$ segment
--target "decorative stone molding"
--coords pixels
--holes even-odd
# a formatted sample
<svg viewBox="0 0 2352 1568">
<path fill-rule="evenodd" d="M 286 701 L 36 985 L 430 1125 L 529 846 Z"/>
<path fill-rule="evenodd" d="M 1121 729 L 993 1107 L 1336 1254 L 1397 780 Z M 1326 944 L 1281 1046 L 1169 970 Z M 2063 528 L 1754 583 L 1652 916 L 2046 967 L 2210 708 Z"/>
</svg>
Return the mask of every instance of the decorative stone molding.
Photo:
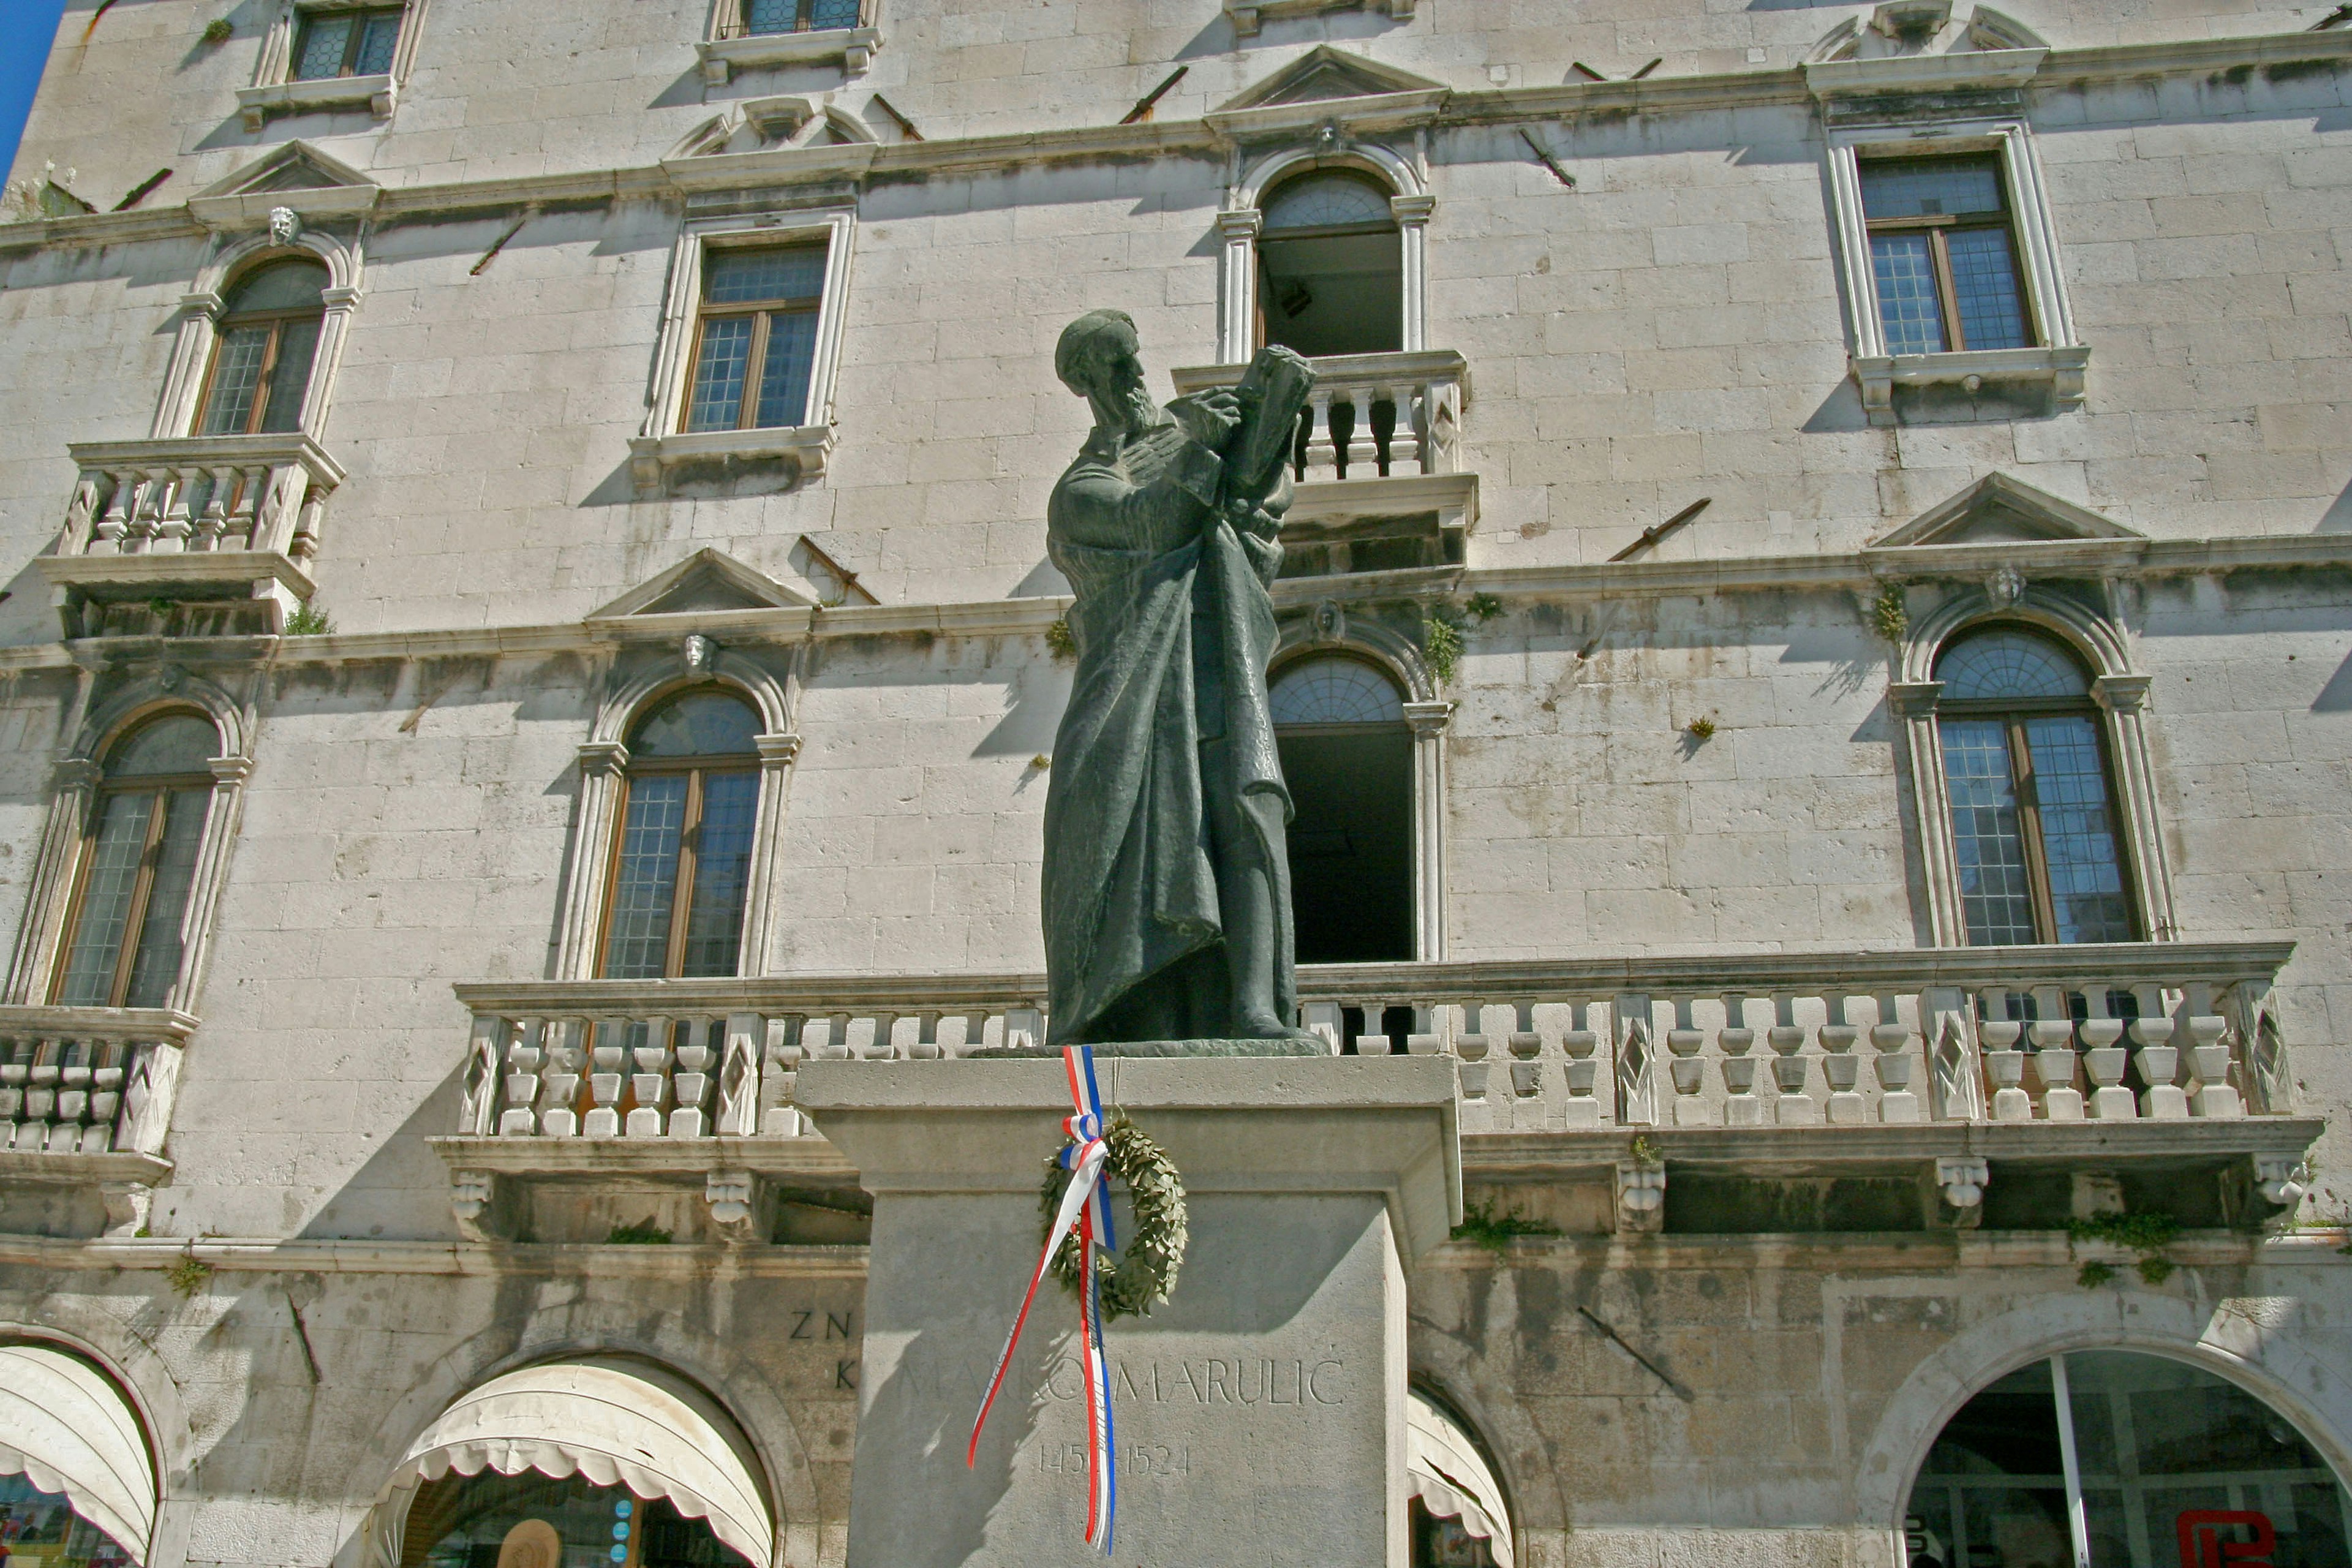
<svg viewBox="0 0 2352 1568">
<path fill-rule="evenodd" d="M 2076 336 L 2045 186 L 2022 114 L 2010 118 L 1831 127 L 1828 137 L 1828 180 L 1841 283 L 1847 302 L 1852 369 L 1873 423 L 1894 424 L 1893 389 L 1896 385 L 1956 384 L 1973 392 L 1986 381 L 2045 384 L 2061 411 L 2081 407 L 2090 350 Z M 1891 354 L 1879 311 L 1860 183 L 1859 158 L 1879 153 L 1913 157 L 1974 152 L 1993 152 L 2001 163 L 2026 303 L 2040 342 L 2028 348 L 1902 355 Z M 1807 72 L 1847 73 L 1858 81 L 1903 71 L 1949 69 L 1934 62 L 1994 60 L 1995 52 L 1808 66 Z M 2041 51 L 1998 51 L 2032 58 L 2011 64 L 2030 77 L 2040 63 Z"/>
<path fill-rule="evenodd" d="M 1231 181 L 1215 224 L 1221 242 L 1218 358 L 1221 364 L 1242 366 L 1255 352 L 1256 245 L 1262 227 L 1261 204 L 1266 192 L 1284 179 L 1312 169 L 1346 168 L 1369 176 L 1391 192 L 1391 209 L 1399 225 L 1402 312 L 1399 341 L 1404 353 L 1419 353 L 1426 344 L 1426 228 L 1435 205 L 1420 155 L 1405 156 L 1375 142 L 1340 138 L 1334 121 L 1317 122 L 1325 134 L 1311 134 L 1258 157 Z M 1351 100 L 1292 106 L 1309 109 L 1337 109 Z"/>
<path fill-rule="evenodd" d="M 1981 1217 L 1984 1193 L 1991 1179 L 1989 1161 L 1974 1156 L 1938 1156 L 1935 1163 L 1935 1178 L 1943 1204 L 1954 1212 L 1957 1223 L 1964 1227 L 1974 1227 Z"/>
<path fill-rule="evenodd" d="M 2292 1153 L 2258 1153 L 2253 1156 L 2255 1183 L 2263 1201 L 2291 1212 L 2299 1205 L 2305 1194 L 2310 1178 L 2308 1156 Z"/>
<path fill-rule="evenodd" d="M 1318 16 L 1340 10 L 1363 9 L 1379 12 L 1399 20 L 1408 20 L 1414 15 L 1415 0 L 1224 0 L 1223 10 L 1239 37 L 1256 37 L 1266 20 Z"/>
<path fill-rule="evenodd" d="M 308 385 L 297 420 L 298 432 L 314 438 L 323 426 L 344 342 L 360 299 L 363 260 L 361 241 L 306 225 L 283 244 L 268 232 L 220 232 L 188 295 L 184 296 L 169 367 L 150 432 L 151 440 L 225 438 L 191 437 L 207 369 L 216 348 L 218 317 L 238 276 L 275 259 L 306 254 L 327 267 L 330 286 L 323 291 L 324 310 Z M 253 223 L 257 228 L 268 223 L 266 210 Z M 247 439 L 285 440 L 281 436 Z"/>
<path fill-rule="evenodd" d="M 706 87 L 724 86 L 737 71 L 838 63 L 847 78 L 862 75 L 885 40 L 878 21 L 879 0 L 864 0 L 856 26 L 751 35 L 741 27 L 742 0 L 712 0 L 705 36 L 695 47 Z"/>
<path fill-rule="evenodd" d="M 756 1173 L 747 1168 L 732 1167 L 711 1170 L 705 1176 L 704 1196 L 713 1226 L 729 1245 L 739 1246 L 767 1240 L 767 1185 Z"/>
<path fill-rule="evenodd" d="M 779 461 L 793 464 L 800 479 L 823 474 L 834 443 L 833 396 L 844 321 L 855 219 L 854 208 L 842 207 L 688 220 L 675 244 L 647 415 L 631 447 L 633 476 L 641 489 L 651 489 L 679 465 Z M 734 245 L 818 240 L 825 242 L 827 254 L 803 424 L 792 427 L 688 433 L 682 430 L 705 261 L 712 249 Z"/>
<path fill-rule="evenodd" d="M 406 0 L 390 69 L 381 74 L 297 79 L 291 78 L 297 29 L 305 16 L 358 8 L 369 0 L 281 0 L 265 29 L 252 84 L 236 90 L 243 125 L 247 132 L 260 132 L 269 117 L 363 107 L 378 120 L 388 119 L 412 65 L 428 0 Z"/>
</svg>

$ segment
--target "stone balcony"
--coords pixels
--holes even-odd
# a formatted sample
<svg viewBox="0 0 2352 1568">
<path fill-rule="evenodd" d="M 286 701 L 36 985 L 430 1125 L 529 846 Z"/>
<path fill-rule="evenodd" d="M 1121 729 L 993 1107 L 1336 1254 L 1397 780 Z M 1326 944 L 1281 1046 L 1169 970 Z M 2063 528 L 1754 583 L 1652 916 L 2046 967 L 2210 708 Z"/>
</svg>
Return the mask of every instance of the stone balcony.
<svg viewBox="0 0 2352 1568">
<path fill-rule="evenodd" d="M 1451 350 L 1328 357 L 1312 361 L 1318 379 L 1302 425 L 1294 464 L 1295 493 L 1284 527 L 1286 576 L 1332 574 L 1460 564 L 1477 514 L 1477 476 L 1461 470 L 1462 418 L 1470 398 L 1470 377 L 1465 358 Z M 1237 384 L 1244 365 L 1178 368 L 1172 375 L 1180 394 Z"/>
<path fill-rule="evenodd" d="M 184 1046 L 197 1020 L 175 1010 L 0 1005 L 0 1230 L 49 1234 L 86 1232 L 101 1225 L 109 1235 L 131 1235 L 145 1223 L 152 1191 L 173 1169 L 163 1153 Z"/>
<path fill-rule="evenodd" d="M 1656 1229 L 1671 1178 L 1913 1184 L 1929 1220 L 1961 1228 L 1977 1223 L 1989 1184 L 2091 1182 L 2089 1203 L 2137 1173 L 2190 1180 L 2240 1224 L 2291 1199 L 2319 1121 L 2292 1115 L 2284 1037 L 2271 992 L 2292 942 L 2231 942 L 1684 956 L 1606 961 L 1310 966 L 1300 971 L 1303 1023 L 1338 1050 L 1441 1055 L 1454 1061 L 1466 1172 L 1475 1182 L 1597 1187 L 1608 1229 Z M 739 1239 L 768 1239 L 774 1191 L 854 1193 L 856 1177 L 793 1104 L 798 1064 L 827 1058 L 940 1059 L 1044 1038 L 1042 975 L 541 983 L 458 987 L 474 1017 L 459 1128 L 434 1143 L 450 1169 L 460 1219 L 478 1235 L 546 1231 L 543 1186 L 701 1187 L 709 1226 Z"/>
<path fill-rule="evenodd" d="M 305 435 L 284 434 L 75 444 L 69 449 L 80 471 L 59 537 L 37 563 L 50 586 L 65 636 L 276 634 L 286 617 L 316 593 L 309 566 L 317 551 L 327 501 L 345 476 L 340 466 Z"/>
</svg>

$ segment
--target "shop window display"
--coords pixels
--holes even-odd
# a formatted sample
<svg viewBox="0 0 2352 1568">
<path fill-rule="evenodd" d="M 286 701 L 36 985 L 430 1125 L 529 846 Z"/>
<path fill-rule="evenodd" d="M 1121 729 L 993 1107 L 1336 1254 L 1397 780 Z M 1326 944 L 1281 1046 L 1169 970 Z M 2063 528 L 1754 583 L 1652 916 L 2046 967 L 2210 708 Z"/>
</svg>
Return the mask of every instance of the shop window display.
<svg viewBox="0 0 2352 1568">
<path fill-rule="evenodd" d="M 0 1554 L 9 1568 L 130 1568 L 131 1552 L 76 1513 L 65 1494 L 38 1491 L 22 1474 L 0 1475 Z"/>
<path fill-rule="evenodd" d="M 579 1475 L 558 1479 L 529 1471 L 509 1477 L 488 1470 L 469 1478 L 452 1474 L 421 1488 L 408 1513 L 401 1568 L 750 1568 L 745 1558 L 719 1542 L 702 1520 L 683 1517 L 667 1498 L 639 1499 L 625 1486 L 599 1486 Z"/>
</svg>

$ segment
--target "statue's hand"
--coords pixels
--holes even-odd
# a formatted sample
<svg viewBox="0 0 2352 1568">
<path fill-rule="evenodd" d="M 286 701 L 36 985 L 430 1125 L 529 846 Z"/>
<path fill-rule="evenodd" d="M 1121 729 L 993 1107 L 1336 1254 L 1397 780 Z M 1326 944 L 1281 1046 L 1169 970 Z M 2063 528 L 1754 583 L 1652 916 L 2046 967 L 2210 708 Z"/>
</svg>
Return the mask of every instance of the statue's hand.
<svg viewBox="0 0 2352 1568">
<path fill-rule="evenodd" d="M 1241 405 L 1233 392 L 1221 390 L 1193 394 L 1176 399 L 1168 405 L 1170 413 L 1191 437 L 1211 450 L 1221 454 L 1226 442 L 1242 421 Z"/>
</svg>

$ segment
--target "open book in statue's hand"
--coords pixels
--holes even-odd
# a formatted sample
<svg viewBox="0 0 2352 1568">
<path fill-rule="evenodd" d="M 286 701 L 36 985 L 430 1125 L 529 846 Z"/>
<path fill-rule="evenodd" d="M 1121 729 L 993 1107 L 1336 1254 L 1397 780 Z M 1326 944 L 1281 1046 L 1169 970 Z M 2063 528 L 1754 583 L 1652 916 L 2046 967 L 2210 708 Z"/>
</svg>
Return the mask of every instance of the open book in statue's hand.
<svg viewBox="0 0 2352 1568">
<path fill-rule="evenodd" d="M 1291 350 L 1276 345 L 1260 350 L 1234 391 L 1241 405 L 1242 422 L 1224 449 L 1227 500 L 1255 504 L 1272 491 L 1292 459 L 1300 417 L 1317 377 L 1310 363 Z"/>
</svg>

